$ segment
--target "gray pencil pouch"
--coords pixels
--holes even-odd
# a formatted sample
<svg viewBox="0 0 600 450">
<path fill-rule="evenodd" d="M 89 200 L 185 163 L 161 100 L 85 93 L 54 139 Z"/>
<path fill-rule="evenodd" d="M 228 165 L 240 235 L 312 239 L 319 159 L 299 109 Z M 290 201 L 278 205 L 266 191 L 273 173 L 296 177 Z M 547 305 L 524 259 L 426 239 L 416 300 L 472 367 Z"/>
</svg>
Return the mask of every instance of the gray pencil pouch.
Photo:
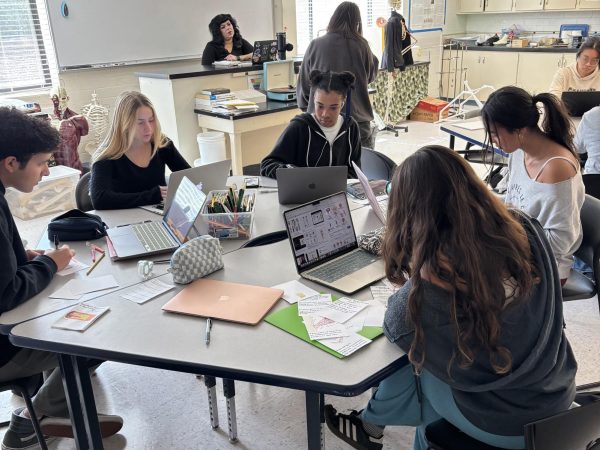
<svg viewBox="0 0 600 450">
<path fill-rule="evenodd" d="M 188 284 L 195 280 L 203 277 L 223 268 L 222 250 L 219 239 L 207 235 L 203 235 L 190 240 L 184 244 L 172 255 L 169 270 L 172 274 L 174 282 L 180 284 Z"/>
</svg>

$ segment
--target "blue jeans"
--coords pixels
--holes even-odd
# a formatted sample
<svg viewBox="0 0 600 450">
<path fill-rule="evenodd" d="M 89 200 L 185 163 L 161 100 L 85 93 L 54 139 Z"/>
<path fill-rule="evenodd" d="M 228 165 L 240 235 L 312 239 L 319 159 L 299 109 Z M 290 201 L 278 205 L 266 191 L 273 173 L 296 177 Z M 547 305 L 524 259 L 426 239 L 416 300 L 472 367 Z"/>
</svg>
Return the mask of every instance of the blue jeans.
<svg viewBox="0 0 600 450">
<path fill-rule="evenodd" d="M 422 394 L 422 404 L 418 401 L 415 381 L 411 365 L 407 365 L 380 383 L 379 387 L 362 413 L 362 419 L 366 422 L 379 425 L 400 425 L 416 427 L 414 450 L 426 450 L 428 446 L 425 436 L 425 429 L 428 424 L 443 418 L 473 438 L 491 445 L 509 449 L 524 449 L 525 445 L 523 436 L 504 436 L 491 434 L 476 427 L 465 418 L 456 405 L 450 387 L 424 369 L 420 377 Z"/>
</svg>

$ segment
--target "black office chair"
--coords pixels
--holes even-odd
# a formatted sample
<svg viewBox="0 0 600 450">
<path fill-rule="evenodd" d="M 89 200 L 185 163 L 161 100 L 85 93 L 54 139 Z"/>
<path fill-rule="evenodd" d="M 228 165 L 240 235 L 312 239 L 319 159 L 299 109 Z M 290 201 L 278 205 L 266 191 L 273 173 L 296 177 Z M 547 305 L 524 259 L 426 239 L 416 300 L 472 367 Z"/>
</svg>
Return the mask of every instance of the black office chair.
<svg viewBox="0 0 600 450">
<path fill-rule="evenodd" d="M 77 208 L 83 211 L 89 211 L 94 209 L 91 200 L 89 190 L 89 186 L 91 175 L 91 171 L 82 175 L 76 186 L 75 192 L 76 202 Z"/>
<path fill-rule="evenodd" d="M 248 176 L 260 176 L 260 168 L 261 164 L 259 162 L 258 164 L 254 164 L 248 165 L 243 167 L 242 170 L 243 175 Z"/>
<path fill-rule="evenodd" d="M 567 410 L 550 417 L 533 422 L 525 426 L 525 436 L 526 450 L 563 450 L 567 449 L 580 450 L 600 450 L 600 402 L 596 399 L 589 402 L 579 401 L 587 394 L 581 394 L 575 400 L 582 405 Z M 445 420 L 441 419 L 427 426 L 425 434 L 431 450 L 500 450 L 502 449 L 482 443 L 467 435 Z"/>
<path fill-rule="evenodd" d="M 282 230 L 264 234 L 251 239 L 244 243 L 241 247 L 242 248 L 254 247 L 266 245 L 278 242 L 287 239 L 288 235 L 287 230 Z"/>
<path fill-rule="evenodd" d="M 28 409 L 38 441 L 42 450 L 48 450 L 47 445 L 42 432 L 39 420 L 33 408 L 30 389 L 32 389 L 32 379 L 39 380 L 38 376 L 23 378 L 7 382 L 0 383 L 0 392 L 11 390 L 14 392 L 19 394 L 24 400 Z M 0 423 L 0 428 L 8 425 L 9 421 Z"/>
<path fill-rule="evenodd" d="M 397 164 L 386 155 L 363 146 L 361 156 L 361 169 L 369 180 L 385 180 L 390 181 L 397 166 Z"/>
<path fill-rule="evenodd" d="M 585 187 L 586 194 L 590 195 L 600 200 L 600 174 L 585 174 L 582 176 Z"/>
<path fill-rule="evenodd" d="M 587 194 L 581 212 L 581 220 L 583 232 L 583 239 L 581 244 L 575 255 L 591 267 L 593 272 L 593 279 L 588 278 L 579 272 L 572 270 L 567 281 L 562 290 L 563 297 L 563 301 L 570 301 L 590 298 L 597 294 L 600 281 L 600 200 Z"/>
</svg>

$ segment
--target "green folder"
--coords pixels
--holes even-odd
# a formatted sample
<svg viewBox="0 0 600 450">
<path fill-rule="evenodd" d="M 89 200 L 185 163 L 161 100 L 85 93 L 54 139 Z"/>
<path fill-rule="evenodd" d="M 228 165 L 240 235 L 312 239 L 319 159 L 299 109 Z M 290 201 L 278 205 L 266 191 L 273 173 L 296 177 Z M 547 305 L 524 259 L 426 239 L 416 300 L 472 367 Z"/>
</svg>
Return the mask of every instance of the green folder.
<svg viewBox="0 0 600 450">
<path fill-rule="evenodd" d="M 303 340 L 340 359 L 345 358 L 345 356 L 335 351 L 315 340 L 311 340 L 301 318 L 298 314 L 298 305 L 296 303 L 266 316 L 264 320 L 269 323 Z M 358 334 L 371 340 L 383 334 L 383 329 L 380 327 L 364 327 Z"/>
</svg>

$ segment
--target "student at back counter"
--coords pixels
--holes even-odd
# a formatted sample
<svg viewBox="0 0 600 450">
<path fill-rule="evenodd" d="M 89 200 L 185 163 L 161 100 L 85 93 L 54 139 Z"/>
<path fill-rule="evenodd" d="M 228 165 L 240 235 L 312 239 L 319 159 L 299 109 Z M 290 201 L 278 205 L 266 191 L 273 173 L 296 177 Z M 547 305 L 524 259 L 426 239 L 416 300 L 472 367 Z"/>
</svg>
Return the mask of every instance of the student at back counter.
<svg viewBox="0 0 600 450">
<path fill-rule="evenodd" d="M 236 20 L 229 14 L 219 14 L 212 19 L 209 25 L 209 29 L 212 35 L 213 40 L 207 43 L 202 56 L 202 65 L 211 65 L 216 61 L 250 61 L 253 53 L 253 46 L 241 36 Z"/>
</svg>

